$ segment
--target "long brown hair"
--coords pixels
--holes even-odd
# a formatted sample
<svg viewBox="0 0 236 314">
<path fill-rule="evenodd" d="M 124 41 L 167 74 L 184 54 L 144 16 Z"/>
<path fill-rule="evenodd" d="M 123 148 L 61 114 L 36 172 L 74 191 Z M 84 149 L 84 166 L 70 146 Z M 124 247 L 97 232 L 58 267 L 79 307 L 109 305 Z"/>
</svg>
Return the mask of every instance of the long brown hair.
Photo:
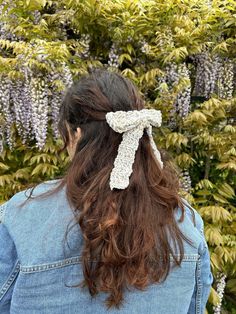
<svg viewBox="0 0 236 314">
<path fill-rule="evenodd" d="M 82 135 L 76 147 L 74 156 L 60 185 L 66 186 L 67 198 L 74 209 L 75 217 L 75 223 L 80 225 L 84 241 L 81 257 L 84 277 L 83 285 L 87 287 L 92 296 L 102 291 L 109 293 L 106 303 L 108 307 L 119 307 L 122 302 L 125 289 L 131 286 L 142 290 L 152 283 L 157 283 L 165 280 L 170 270 L 170 261 L 172 256 L 175 265 L 180 265 L 184 255 L 183 244 L 185 238 L 179 229 L 174 214 L 178 207 L 182 210 L 181 220 L 183 218 L 184 207 L 179 192 L 179 180 L 176 172 L 165 158 L 165 154 L 161 151 L 164 168 L 161 169 L 153 153 L 146 129 L 140 141 L 136 154 L 129 186 L 123 190 L 116 189 L 111 190 L 109 186 L 109 178 L 122 136 L 111 129 L 105 119 L 106 112 L 121 110 L 140 110 L 144 108 L 144 101 L 131 81 L 118 74 L 104 70 L 96 69 L 73 84 L 67 92 L 60 110 L 60 117 L 58 127 L 64 142 L 64 149 L 69 143 L 68 125 L 72 136 L 79 126 Z"/>
</svg>

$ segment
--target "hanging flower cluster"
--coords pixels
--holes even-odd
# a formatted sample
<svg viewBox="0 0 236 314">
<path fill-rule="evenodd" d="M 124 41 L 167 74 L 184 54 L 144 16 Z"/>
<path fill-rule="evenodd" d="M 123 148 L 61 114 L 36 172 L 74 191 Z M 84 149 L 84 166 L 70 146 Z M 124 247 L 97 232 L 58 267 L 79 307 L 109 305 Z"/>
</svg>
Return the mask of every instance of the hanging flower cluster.
<svg viewBox="0 0 236 314">
<path fill-rule="evenodd" d="M 119 66 L 119 50 L 116 44 L 114 43 L 113 43 L 110 49 L 108 59 L 108 63 L 109 67 L 118 68 Z"/>
<path fill-rule="evenodd" d="M 195 84 L 193 92 L 193 96 L 201 96 L 206 98 L 210 98 L 213 93 L 217 93 L 218 97 L 228 99 L 232 98 L 234 89 L 235 74 L 234 65 L 233 61 L 228 58 L 224 58 L 216 55 L 212 55 L 208 52 L 203 52 L 192 57 L 192 58 L 196 64 L 196 75 Z"/>
<path fill-rule="evenodd" d="M 0 147 L 3 147 L 4 138 L 11 149 L 13 148 L 12 137 L 12 125 L 15 123 L 17 131 L 24 143 L 30 140 L 36 139 L 36 144 L 39 149 L 42 149 L 46 142 L 48 127 L 48 122 L 51 121 L 53 131 L 55 136 L 58 137 L 57 126 L 59 111 L 65 88 L 69 87 L 72 83 L 72 76 L 70 71 L 66 64 L 62 64 L 61 67 L 62 68 L 61 72 L 57 72 L 54 66 L 54 71 L 44 76 L 40 73 L 33 73 L 30 68 L 26 68 L 22 69 L 23 77 L 22 79 L 12 80 L 7 77 L 1 77 L 0 84 L 0 111 L 2 113 L 5 123 L 5 127 L 0 129 Z M 54 83 L 57 82 L 62 82 L 63 89 L 59 89 Z"/>
<path fill-rule="evenodd" d="M 2 126 L 0 130 L 1 134 L 0 135 L 0 148 L 3 149 L 3 144 L 4 136 L 5 134 L 6 142 L 11 149 L 13 145 L 11 133 L 11 126 L 13 123 L 15 119 L 15 114 L 11 107 L 10 102 L 10 97 L 12 88 L 12 84 L 11 80 L 7 77 L 6 76 L 2 76 L 1 78 L 0 76 L 0 110 L 4 115 L 4 122 L 5 120 L 4 126 L 2 122 Z M 2 119 L 0 120 L 3 120 L 3 116 Z"/>
<path fill-rule="evenodd" d="M 86 34 L 82 34 L 80 39 L 80 43 L 82 50 L 83 51 L 79 51 L 81 52 L 74 54 L 77 56 L 82 59 L 87 59 L 91 56 L 90 53 L 90 44 L 91 38 L 90 40 L 90 35 Z"/>
<path fill-rule="evenodd" d="M 174 128 L 176 125 L 176 114 L 182 118 L 183 118 L 188 114 L 190 110 L 191 96 L 191 92 L 190 73 L 189 69 L 187 67 L 186 63 L 177 64 L 175 63 L 170 63 L 166 65 L 165 70 L 166 74 L 165 79 L 165 81 L 170 88 L 171 89 L 172 89 L 177 85 L 179 84 L 181 79 L 183 79 L 187 80 L 187 86 L 182 89 L 178 94 L 173 104 L 173 106 L 170 113 L 170 119 L 169 124 L 170 128 Z"/>
<path fill-rule="evenodd" d="M 1 15 L 0 24 L 0 38 L 3 39 L 13 40 L 17 40 L 17 37 L 8 30 L 7 25 L 4 20 L 4 19 L 7 15 L 9 11 L 9 8 L 6 9 L 6 3 L 7 2 L 3 1 L 2 2 L 0 5 L 0 17 Z"/>
<path fill-rule="evenodd" d="M 39 24 L 41 19 L 41 15 L 40 11 L 36 10 L 33 12 L 33 15 L 34 21 L 33 21 L 35 25 L 38 25 Z"/>
<path fill-rule="evenodd" d="M 27 139 L 31 137 L 32 132 L 30 123 L 32 114 L 31 110 L 32 106 L 32 101 L 31 92 L 34 92 L 31 88 L 29 78 L 27 77 L 23 80 L 19 79 L 11 82 L 10 92 L 10 107 L 11 105 L 15 115 L 15 121 L 17 130 L 22 139 L 23 143 L 26 143 Z"/>
<path fill-rule="evenodd" d="M 227 99 L 231 99 L 233 95 L 234 85 L 234 65 L 233 61 L 227 58 L 224 60 L 222 60 L 220 65 L 217 86 L 218 92 L 218 96 L 221 98 Z"/>
<path fill-rule="evenodd" d="M 211 56 L 209 52 L 202 52 L 204 53 L 197 54 L 193 57 L 194 61 L 196 64 L 196 75 L 195 84 L 193 92 L 194 97 L 195 96 L 202 96 L 206 98 L 210 98 L 214 91 L 216 86 L 217 80 L 219 74 L 220 62 L 220 58 L 217 56 Z"/>
<path fill-rule="evenodd" d="M 44 146 L 46 139 L 47 135 L 48 115 L 48 86 L 46 81 L 42 78 L 35 78 L 31 80 L 31 86 L 32 94 L 31 92 L 32 98 L 32 125 L 36 140 L 38 148 L 40 149 Z"/>
<path fill-rule="evenodd" d="M 186 78 L 188 81 L 189 82 L 187 87 L 185 88 L 178 94 L 175 106 L 177 110 L 176 110 L 179 115 L 179 116 L 183 117 L 187 116 L 190 110 L 191 96 L 191 91 L 190 76 L 190 72 L 188 68 L 187 67 L 186 63 L 181 63 L 178 68 L 178 72 L 180 76 Z"/>
<path fill-rule="evenodd" d="M 8 24 L 5 21 L 5 17 L 9 18 L 9 15 L 12 19 L 16 18 L 14 14 L 12 12 L 10 15 L 9 10 L 17 6 L 16 5 L 12 0 L 9 7 L 9 3 L 8 2 L 4 0 L 5 1 L 1 1 L 0 8 L 0 39 L 2 39 L 14 41 L 19 41 L 23 39 L 23 37 L 21 36 L 17 36 L 16 34 L 12 33 L 10 29 Z"/>
<path fill-rule="evenodd" d="M 219 302 L 216 307 L 215 305 L 213 308 L 214 312 L 214 314 L 220 314 L 221 312 L 222 302 L 224 294 L 224 292 L 226 284 L 226 275 L 223 273 L 218 273 L 216 277 L 216 282 L 217 282 L 216 286 L 216 290 L 219 297 Z"/>
<path fill-rule="evenodd" d="M 0 76 L 0 117 L 1 121 L 0 134 L 0 151 L 3 150 L 4 142 L 8 145 L 10 149 L 13 149 L 14 137 L 14 130 L 16 129 L 23 143 L 36 139 L 36 146 L 40 149 L 42 149 L 46 141 L 49 123 L 50 120 L 54 136 L 58 137 L 57 124 L 60 105 L 63 97 L 64 90 L 72 84 L 72 75 L 67 65 L 63 62 L 58 60 L 54 61 L 50 60 L 44 46 L 45 42 L 42 40 L 23 41 L 18 37 L 10 32 L 9 26 L 5 21 L 5 17 L 8 17 L 10 8 L 7 2 L 3 1 L 0 6 L 0 14 L 1 18 L 0 25 L 0 39 L 5 40 L 8 44 L 13 43 L 16 47 L 16 42 L 22 43 L 24 48 L 20 53 L 14 52 L 13 56 L 17 59 L 18 65 L 14 70 L 20 75 L 10 77 L 4 71 Z M 41 12 L 36 10 L 32 15 L 34 25 L 40 24 L 41 18 Z M 5 50 L 2 51 L 5 56 Z"/>
<path fill-rule="evenodd" d="M 181 187 L 185 192 L 190 193 L 191 187 L 191 178 L 188 171 L 186 170 L 185 170 L 181 172 L 181 177 L 180 179 Z"/>
<path fill-rule="evenodd" d="M 66 88 L 67 88 L 72 84 L 73 80 L 72 75 L 68 67 L 66 64 L 62 64 L 63 68 L 62 72 L 58 72 L 54 66 L 53 65 L 54 71 L 48 74 L 47 79 L 48 82 L 50 86 L 49 93 L 49 102 L 50 114 L 52 125 L 52 129 L 55 137 L 58 138 L 59 134 L 57 126 L 59 115 L 59 111 L 64 93 L 64 89 L 60 90 L 57 87 L 54 83 L 57 82 L 62 82 L 65 87 Z"/>
<path fill-rule="evenodd" d="M 139 46 L 140 44 L 140 49 L 142 53 L 147 54 L 150 52 L 150 45 L 145 41 L 147 40 L 142 39 L 141 41 L 140 39 Z"/>
</svg>

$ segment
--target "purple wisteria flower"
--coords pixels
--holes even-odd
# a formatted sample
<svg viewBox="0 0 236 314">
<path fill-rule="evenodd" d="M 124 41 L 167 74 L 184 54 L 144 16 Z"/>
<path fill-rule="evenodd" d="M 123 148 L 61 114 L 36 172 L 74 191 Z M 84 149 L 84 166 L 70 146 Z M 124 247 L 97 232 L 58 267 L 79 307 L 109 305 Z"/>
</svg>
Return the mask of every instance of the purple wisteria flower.
<svg viewBox="0 0 236 314">
<path fill-rule="evenodd" d="M 40 150 L 44 147 L 46 140 L 47 136 L 48 118 L 48 108 L 49 110 L 48 101 L 48 86 L 46 81 L 42 78 L 35 78 L 31 80 L 30 84 L 31 88 L 32 106 L 31 111 L 32 109 L 32 125 L 33 131 L 35 135 L 36 141 L 36 145 L 39 149 Z"/>
<path fill-rule="evenodd" d="M 216 87 L 217 80 L 219 75 L 220 65 L 220 57 L 215 55 L 211 55 L 208 51 L 205 51 L 192 57 L 196 65 L 196 74 L 195 85 L 193 91 L 193 95 L 196 96 L 201 96 L 206 98 L 209 99 L 214 92 Z"/>
<path fill-rule="evenodd" d="M 222 98 L 226 99 L 230 99 L 233 97 L 234 85 L 234 65 L 233 61 L 228 58 L 224 58 L 226 59 L 222 60 L 220 66 L 219 71 L 219 75 L 217 87 L 217 92 L 219 97 Z"/>
<path fill-rule="evenodd" d="M 166 76 L 165 75 L 165 80 L 170 89 L 174 89 L 175 86 L 179 84 L 181 78 L 187 79 L 188 83 L 186 87 L 179 92 L 173 104 L 173 106 L 170 112 L 169 121 L 169 127 L 173 130 L 176 126 L 177 121 L 176 120 L 176 115 L 180 116 L 182 118 L 186 117 L 188 114 L 190 110 L 191 96 L 191 91 L 190 72 L 188 68 L 187 67 L 186 63 L 177 64 L 175 63 L 168 63 L 165 68 Z"/>
<path fill-rule="evenodd" d="M 5 76 L 1 76 L 0 81 L 0 111 L 2 114 L 5 121 L 5 123 L 4 128 L 1 128 L 1 139 L 6 138 L 6 142 L 10 148 L 13 148 L 13 142 L 12 138 L 11 127 L 13 123 L 15 120 L 15 114 L 12 108 L 11 103 L 11 98 L 12 82 L 9 78 Z"/>
<path fill-rule="evenodd" d="M 119 51 L 115 43 L 113 43 L 110 50 L 108 58 L 108 63 L 109 67 L 116 68 L 120 67 L 119 66 Z"/>
</svg>

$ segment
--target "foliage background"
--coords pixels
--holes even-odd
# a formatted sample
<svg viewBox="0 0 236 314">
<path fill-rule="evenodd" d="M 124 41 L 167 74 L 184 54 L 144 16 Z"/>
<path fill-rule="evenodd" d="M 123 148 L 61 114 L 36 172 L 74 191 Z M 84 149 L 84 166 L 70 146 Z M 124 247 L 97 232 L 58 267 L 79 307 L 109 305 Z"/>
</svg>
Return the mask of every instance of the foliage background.
<svg viewBox="0 0 236 314">
<path fill-rule="evenodd" d="M 209 313 L 236 313 L 236 198 L 235 194 L 236 180 L 236 58 L 236 1 L 176 0 L 159 1 L 123 0 L 110 1 L 104 0 L 15 0 L 13 1 L 0 1 L 1 12 L 0 33 L 0 145 L 2 152 L 0 156 L 0 203 L 6 201 L 15 193 L 26 188 L 31 184 L 54 178 L 63 174 L 68 162 L 68 155 L 57 152 L 62 143 L 56 129 L 58 110 L 65 88 L 70 85 L 71 81 L 87 71 L 88 66 L 102 66 L 121 73 L 135 82 L 146 99 L 147 107 L 153 107 L 163 112 L 163 126 L 156 131 L 156 142 L 158 146 L 171 152 L 180 175 L 183 189 L 182 194 L 199 211 L 205 222 L 205 233 L 211 253 L 211 264 L 215 279 L 207 307 Z"/>
</svg>

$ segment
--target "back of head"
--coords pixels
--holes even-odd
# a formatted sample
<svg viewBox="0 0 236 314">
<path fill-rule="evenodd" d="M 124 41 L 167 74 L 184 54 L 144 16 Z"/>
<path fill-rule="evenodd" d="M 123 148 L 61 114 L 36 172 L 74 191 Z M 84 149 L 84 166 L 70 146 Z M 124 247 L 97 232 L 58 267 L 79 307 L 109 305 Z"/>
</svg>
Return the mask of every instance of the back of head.
<svg viewBox="0 0 236 314">
<path fill-rule="evenodd" d="M 129 186 L 123 190 L 116 189 L 110 190 L 109 179 L 122 138 L 122 134 L 116 132 L 107 124 L 106 117 L 107 112 L 138 110 L 143 110 L 144 102 L 132 82 L 118 74 L 98 69 L 76 81 L 67 92 L 60 111 L 59 130 L 67 147 L 69 140 L 68 125 L 72 135 L 79 126 L 81 130 L 81 137 L 76 146 L 74 155 L 63 181 L 66 186 L 67 196 L 75 211 L 76 224 L 80 225 L 84 240 L 84 246 L 82 254 L 82 262 L 84 274 L 84 283 L 89 289 L 91 296 L 103 290 L 109 293 L 107 301 L 108 307 L 121 305 L 125 288 L 132 286 L 143 290 L 148 284 L 164 280 L 168 274 L 170 263 L 170 255 L 174 257 L 176 264 L 180 264 L 183 254 L 183 237 L 174 218 L 174 210 L 179 207 L 183 210 L 181 199 L 178 194 L 179 188 L 178 178 L 171 166 L 164 159 L 164 166 L 162 170 L 155 157 L 150 143 L 150 139 L 145 129 L 140 141 L 133 166 L 133 171 L 129 179 Z"/>
</svg>

